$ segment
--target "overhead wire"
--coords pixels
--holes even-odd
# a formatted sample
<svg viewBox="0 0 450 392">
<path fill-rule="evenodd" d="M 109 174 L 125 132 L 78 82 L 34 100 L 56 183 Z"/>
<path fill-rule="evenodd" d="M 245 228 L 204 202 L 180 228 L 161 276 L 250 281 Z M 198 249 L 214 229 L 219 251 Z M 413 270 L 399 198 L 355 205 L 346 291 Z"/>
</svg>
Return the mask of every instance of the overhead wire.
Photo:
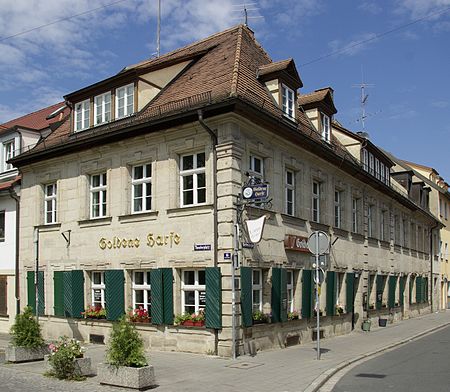
<svg viewBox="0 0 450 392">
<path fill-rule="evenodd" d="M 52 25 L 78 17 L 104 9 L 126 1 L 128 0 L 117 0 L 117 1 L 92 9 L 76 14 L 61 18 L 45 24 L 38 26 L 34 27 L 30 29 L 13 34 L 9 36 L 3 37 L 0 38 L 0 42 L 2 42 L 15 37 L 35 31 Z"/>
<path fill-rule="evenodd" d="M 414 20 L 408 23 L 398 26 L 394 28 L 375 35 L 369 38 L 356 42 L 352 44 L 326 54 L 304 63 L 300 64 L 300 66 L 304 67 L 315 63 L 336 55 L 342 53 L 343 53 L 356 47 L 375 40 L 411 26 L 429 18 L 442 14 L 449 11 L 450 7 L 447 8 L 427 14 L 427 15 Z"/>
</svg>

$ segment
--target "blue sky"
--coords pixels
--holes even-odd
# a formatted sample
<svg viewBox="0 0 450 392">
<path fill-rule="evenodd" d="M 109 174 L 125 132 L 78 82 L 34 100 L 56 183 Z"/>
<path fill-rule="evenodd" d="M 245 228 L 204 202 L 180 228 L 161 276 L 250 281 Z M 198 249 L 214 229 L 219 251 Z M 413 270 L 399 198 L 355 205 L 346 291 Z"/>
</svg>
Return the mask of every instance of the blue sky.
<svg viewBox="0 0 450 392">
<path fill-rule="evenodd" d="M 450 183 L 450 166 L 448 162 L 450 135 L 450 79 L 450 0 L 381 0 L 373 1 L 327 0 L 252 0 L 248 2 L 249 16 L 260 16 L 248 21 L 258 40 L 275 61 L 293 57 L 305 86 L 300 92 L 309 92 L 328 85 L 335 89 L 336 119 L 352 130 L 360 130 L 360 89 L 353 87 L 361 82 L 363 73 L 365 82 L 375 85 L 368 90 L 366 130 L 373 142 L 401 158 L 434 167 Z M 0 0 L 0 123 L 62 100 L 63 95 L 115 74 L 125 66 L 150 57 L 156 52 L 156 26 L 157 0 L 14 0 Z M 243 21 L 240 0 L 162 0 L 162 32 L 161 53 L 167 52 Z M 31 29 L 35 29 L 27 33 L 15 35 Z"/>
</svg>

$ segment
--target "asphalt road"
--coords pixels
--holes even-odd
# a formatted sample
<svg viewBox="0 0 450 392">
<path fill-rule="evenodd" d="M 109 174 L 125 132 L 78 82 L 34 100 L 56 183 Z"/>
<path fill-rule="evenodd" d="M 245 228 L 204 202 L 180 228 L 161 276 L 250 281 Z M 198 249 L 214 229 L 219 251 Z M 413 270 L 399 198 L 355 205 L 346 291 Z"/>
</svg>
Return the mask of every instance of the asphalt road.
<svg viewBox="0 0 450 392">
<path fill-rule="evenodd" d="M 450 392 L 450 326 L 412 342 L 367 361 L 349 371 L 333 388 L 332 392 L 379 392 L 384 391 L 407 392 Z"/>
</svg>

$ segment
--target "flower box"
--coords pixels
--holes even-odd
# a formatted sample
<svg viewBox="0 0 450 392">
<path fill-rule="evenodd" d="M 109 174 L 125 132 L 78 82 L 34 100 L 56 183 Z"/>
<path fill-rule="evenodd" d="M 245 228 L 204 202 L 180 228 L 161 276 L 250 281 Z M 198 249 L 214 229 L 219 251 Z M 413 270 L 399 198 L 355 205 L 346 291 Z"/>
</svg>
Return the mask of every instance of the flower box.
<svg viewBox="0 0 450 392">
<path fill-rule="evenodd" d="M 155 385 L 154 367 L 150 365 L 138 368 L 121 366 L 117 367 L 104 363 L 99 363 L 97 369 L 97 377 L 100 383 L 103 384 L 136 389 L 145 389 Z"/>
<path fill-rule="evenodd" d="M 5 361 L 10 362 L 16 363 L 43 360 L 45 355 L 48 354 L 48 347 L 44 346 L 36 348 L 30 348 L 22 347 L 8 346 L 5 353 Z"/>
<path fill-rule="evenodd" d="M 95 374 L 92 369 L 91 361 L 91 357 L 80 357 L 82 358 L 77 358 L 73 359 L 74 365 L 75 363 L 74 375 L 79 376 L 91 376 L 95 375 Z M 46 354 L 44 359 L 45 359 L 47 369 L 51 371 L 52 367 L 49 362 L 50 354 Z"/>
</svg>

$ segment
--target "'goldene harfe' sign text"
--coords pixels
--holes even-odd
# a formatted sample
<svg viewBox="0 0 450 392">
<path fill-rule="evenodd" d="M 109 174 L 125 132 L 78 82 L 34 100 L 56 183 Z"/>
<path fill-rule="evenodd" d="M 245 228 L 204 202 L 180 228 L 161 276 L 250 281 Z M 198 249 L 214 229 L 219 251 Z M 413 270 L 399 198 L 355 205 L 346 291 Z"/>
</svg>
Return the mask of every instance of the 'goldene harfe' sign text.
<svg viewBox="0 0 450 392">
<path fill-rule="evenodd" d="M 109 239 L 102 237 L 99 241 L 99 246 L 101 250 L 109 249 L 132 248 L 139 248 L 141 244 L 141 240 L 139 237 L 133 238 L 123 238 L 115 236 L 109 240 Z M 148 247 L 161 246 L 167 246 L 171 248 L 175 245 L 179 245 L 181 241 L 181 236 L 175 232 L 171 232 L 166 235 L 154 235 L 153 233 L 149 233 L 146 238 L 146 244 Z"/>
</svg>

